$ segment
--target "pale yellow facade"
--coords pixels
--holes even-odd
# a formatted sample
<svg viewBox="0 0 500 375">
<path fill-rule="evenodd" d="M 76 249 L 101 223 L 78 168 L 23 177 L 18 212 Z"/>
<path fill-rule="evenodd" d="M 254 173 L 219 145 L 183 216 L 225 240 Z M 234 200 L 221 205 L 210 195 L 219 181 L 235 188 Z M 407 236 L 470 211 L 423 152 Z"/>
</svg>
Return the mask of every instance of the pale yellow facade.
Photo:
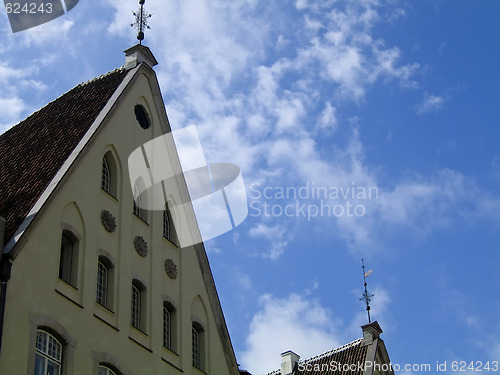
<svg viewBox="0 0 500 375">
<path fill-rule="evenodd" d="M 35 374 L 35 351 L 37 330 L 42 328 L 56 335 L 63 345 L 62 374 L 99 375 L 99 365 L 109 365 L 116 373 L 137 375 L 168 374 L 239 374 L 203 245 L 199 244 L 181 249 L 163 236 L 163 211 L 149 211 L 144 221 L 133 214 L 133 196 L 128 173 L 127 158 L 136 148 L 170 129 L 154 72 L 148 65 L 133 67 L 96 123 L 95 133 L 91 138 L 82 140 L 81 149 L 75 150 L 74 163 L 52 183 L 53 192 L 42 195 L 37 214 L 11 250 L 13 256 L 11 278 L 8 282 L 0 364 L 0 374 Z M 75 287 L 59 278 L 62 231 L 73 233 L 78 247 Z M 107 308 L 96 302 L 98 260 L 101 255 L 111 262 Z M 103 157 L 109 150 L 116 165 L 116 194 L 115 198 L 101 189 Z M 143 286 L 141 329 L 131 327 L 132 280 L 138 280 Z M 172 349 L 165 349 L 163 339 L 163 311 L 164 301 L 175 308 L 172 319 Z M 200 369 L 193 365 L 192 331 L 193 323 L 202 329 L 200 348 Z M 133 109 L 139 103 L 147 110 L 152 126 L 144 130 L 137 123 Z M 116 220 L 116 229 L 110 233 L 101 222 L 102 210 L 108 210 Z M 140 256 L 134 246 L 134 238 L 141 236 L 147 244 L 147 256 Z M 177 268 L 177 275 L 174 279 L 166 273 L 165 263 L 168 258 Z M 164 163 L 178 163 L 174 155 Z"/>
</svg>

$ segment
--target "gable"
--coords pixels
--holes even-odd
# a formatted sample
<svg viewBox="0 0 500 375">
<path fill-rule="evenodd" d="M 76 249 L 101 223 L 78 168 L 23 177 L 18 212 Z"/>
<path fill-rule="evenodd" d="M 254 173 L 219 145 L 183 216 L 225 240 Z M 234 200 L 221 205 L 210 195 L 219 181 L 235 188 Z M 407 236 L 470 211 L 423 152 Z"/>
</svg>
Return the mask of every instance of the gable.
<svg viewBox="0 0 500 375">
<path fill-rule="evenodd" d="M 33 114 L 0 136 L 0 174 L 2 178 L 0 189 L 0 215 L 6 219 L 5 238 L 5 244 L 11 238 L 59 170 L 112 96 L 127 74 L 126 70 L 118 69 L 99 77 L 79 85 Z"/>
<path fill-rule="evenodd" d="M 129 71 L 120 70 L 124 75 L 107 102 L 76 141 L 76 146 L 68 147 L 71 163 L 66 158 L 45 185 L 36 189 L 30 197 L 35 202 L 19 213 L 21 224 L 32 211 L 36 213 L 15 248 L 7 311 L 6 337 L 17 337 L 19 342 L 10 343 L 8 351 L 22 354 L 27 342 L 18 339 L 28 335 L 23 329 L 23 317 L 40 307 L 33 304 L 32 296 L 34 288 L 43 291 L 43 312 L 59 322 L 75 337 L 80 337 L 78 352 L 93 351 L 106 352 L 114 358 L 120 357 L 125 369 L 137 369 L 140 364 L 157 374 L 168 365 L 173 369 L 187 369 L 190 365 L 190 335 L 175 353 L 170 353 L 161 346 L 161 303 L 166 301 L 184 316 L 176 321 L 179 329 L 190 334 L 192 315 L 200 318 L 206 330 L 207 350 L 210 355 L 206 360 L 212 374 L 238 374 L 238 369 L 203 244 L 181 249 L 162 236 L 162 211 L 150 211 L 142 219 L 133 213 L 133 196 L 126 161 L 131 152 L 146 142 L 170 130 L 155 73 L 144 63 Z M 73 286 L 57 278 L 61 245 L 61 232 L 70 231 L 78 240 L 78 277 Z M 115 272 L 116 295 L 108 310 L 95 305 L 96 259 L 103 256 L 108 259 Z M 146 292 L 147 318 L 140 330 L 130 326 L 130 289 L 134 280 L 138 280 Z M 108 152 L 113 159 L 118 180 L 114 196 L 101 189 L 103 158 Z M 138 105 L 144 106 L 152 126 L 144 127 L 138 122 L 134 109 Z M 105 211 L 116 220 L 116 228 L 109 232 L 100 219 Z M 177 277 L 171 277 L 166 270 L 167 261 L 177 266 Z M 83 337 L 100 337 L 99 343 L 91 345 Z M 136 243 L 146 243 L 140 252 Z M 151 360 L 151 352 L 161 361 Z M 165 163 L 178 163 L 175 157 Z"/>
</svg>

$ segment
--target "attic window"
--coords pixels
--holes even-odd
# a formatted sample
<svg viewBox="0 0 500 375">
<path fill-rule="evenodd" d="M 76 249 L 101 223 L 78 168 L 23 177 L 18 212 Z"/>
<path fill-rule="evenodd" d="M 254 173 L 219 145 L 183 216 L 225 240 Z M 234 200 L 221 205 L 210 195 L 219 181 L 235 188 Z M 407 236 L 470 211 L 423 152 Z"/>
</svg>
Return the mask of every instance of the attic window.
<svg viewBox="0 0 500 375">
<path fill-rule="evenodd" d="M 142 105 L 136 105 L 134 109 L 134 114 L 135 112 L 136 119 L 140 126 L 144 129 L 148 129 L 150 126 L 150 120 L 147 112 L 145 109 Z"/>
</svg>

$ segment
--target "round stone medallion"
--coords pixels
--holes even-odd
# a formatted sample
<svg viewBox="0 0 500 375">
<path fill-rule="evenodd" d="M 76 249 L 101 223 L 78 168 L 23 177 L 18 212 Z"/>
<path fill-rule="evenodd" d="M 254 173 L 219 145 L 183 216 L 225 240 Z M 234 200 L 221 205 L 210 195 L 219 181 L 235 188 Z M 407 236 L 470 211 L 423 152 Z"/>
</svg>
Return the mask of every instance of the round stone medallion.
<svg viewBox="0 0 500 375">
<path fill-rule="evenodd" d="M 112 214 L 112 213 L 104 209 L 101 213 L 101 222 L 106 230 L 109 232 L 113 232 L 115 231 L 117 226 L 115 217 Z"/>
<path fill-rule="evenodd" d="M 147 255 L 148 249 L 147 243 L 142 236 L 136 236 L 134 240 L 134 246 L 137 252 L 141 257 L 145 257 Z"/>
<path fill-rule="evenodd" d="M 173 260 L 171 259 L 167 259 L 165 262 L 165 269 L 166 273 L 171 279 L 175 279 L 177 276 L 178 272 L 177 267 Z"/>
</svg>

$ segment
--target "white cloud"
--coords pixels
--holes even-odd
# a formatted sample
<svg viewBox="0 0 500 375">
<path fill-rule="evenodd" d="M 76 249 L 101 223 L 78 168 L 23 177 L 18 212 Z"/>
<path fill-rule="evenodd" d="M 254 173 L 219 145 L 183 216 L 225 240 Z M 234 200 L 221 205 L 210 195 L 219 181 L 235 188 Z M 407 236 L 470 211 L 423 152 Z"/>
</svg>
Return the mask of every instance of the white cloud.
<svg viewBox="0 0 500 375">
<path fill-rule="evenodd" d="M 4 98 L 0 97 L 0 113 L 2 113 L 2 120 L 0 123 L 0 134 L 7 130 L 11 126 L 19 121 L 22 113 L 26 110 L 26 105 L 22 99 L 16 97 L 12 98 Z"/>
<path fill-rule="evenodd" d="M 329 101 L 326 102 L 323 110 L 320 115 L 320 117 L 315 128 L 319 131 L 335 131 L 338 125 L 338 121 L 336 117 L 336 109 Z"/>
<path fill-rule="evenodd" d="M 331 311 L 320 304 L 316 299 L 309 297 L 309 290 L 304 295 L 293 293 L 286 297 L 280 298 L 268 294 L 262 295 L 259 301 L 261 308 L 253 317 L 250 324 L 250 330 L 246 340 L 246 349 L 237 357 L 241 359 L 242 367 L 254 374 L 265 374 L 279 368 L 281 363 L 280 354 L 290 349 L 299 355 L 303 360 L 336 348 L 362 336 L 361 326 L 367 323 L 367 315 L 361 312 L 355 315 L 349 323 L 345 325 L 333 315 Z M 391 318 L 388 310 L 391 300 L 387 291 L 382 288 L 374 288 L 372 293 L 376 295 L 372 302 L 373 318 L 385 322 L 384 326 L 390 325 Z M 314 281 L 313 290 L 318 286 Z"/>
<path fill-rule="evenodd" d="M 292 294 L 285 298 L 277 298 L 270 295 L 263 295 L 260 299 L 261 309 L 253 318 L 250 324 L 250 332 L 246 340 L 247 348 L 239 357 L 242 363 L 242 368 L 247 368 L 252 374 L 265 374 L 279 368 L 281 364 L 280 354 L 285 351 L 291 350 L 300 355 L 304 359 L 337 347 L 343 343 L 343 339 L 337 331 L 337 325 L 330 312 L 313 299 L 308 299 L 296 294 Z"/>
<path fill-rule="evenodd" d="M 262 223 L 258 223 L 251 227 L 249 231 L 249 236 L 256 238 L 263 238 L 269 241 L 270 243 L 269 247 L 261 255 L 266 258 L 274 260 L 278 259 L 284 252 L 291 238 L 291 234 L 288 234 L 287 227 L 284 225 L 277 224 L 273 226 L 269 226 Z"/>
<path fill-rule="evenodd" d="M 300 185 L 307 181 L 326 186 L 350 186 L 353 181 L 357 186 L 379 187 L 379 197 L 363 202 L 368 214 L 361 218 L 342 216 L 328 221 L 328 225 L 356 252 L 369 247 L 374 248 L 383 241 L 382 227 L 411 229 L 418 237 L 447 225 L 454 216 L 461 215 L 460 203 L 471 202 L 463 190 L 471 185 L 466 177 L 451 171 L 441 171 L 429 179 L 416 175 L 383 183 L 377 169 L 367 165 L 357 125 L 339 120 L 344 101 L 362 102 L 367 91 L 378 81 L 415 88 L 414 76 L 420 69 L 419 64 L 402 64 L 402 51 L 377 37 L 373 27 L 381 22 L 395 22 L 395 18 L 404 16 L 404 11 L 398 10 L 383 16 L 376 2 L 348 3 L 344 6 L 330 2 L 295 1 L 296 10 L 303 13 L 300 25 L 290 26 L 286 6 L 282 5 L 280 22 L 271 22 L 269 14 L 256 12 L 258 2 L 242 1 L 229 3 L 224 1 L 205 2 L 197 0 L 163 2 L 153 0 L 148 3 L 148 10 L 153 14 L 148 39 L 161 64 L 157 69 L 173 129 L 193 124 L 197 126 L 207 159 L 211 162 L 231 162 L 240 166 L 246 181 L 257 181 L 272 186 L 285 183 Z M 291 233 L 292 221 L 281 220 L 279 226 L 271 219 L 264 221 L 259 224 L 278 232 L 273 238 L 263 235 L 263 227 L 252 227 L 250 235 L 266 239 L 269 243 L 265 253 L 268 258 L 277 259 L 283 254 L 290 240 L 283 232 Z M 109 29 L 111 33 L 124 33 L 130 22 L 130 13 L 119 0 L 106 0 L 115 10 L 115 18 Z M 473 203 L 475 215 L 495 215 L 492 208 L 500 204 L 497 198 L 482 194 L 476 186 L 480 198 Z M 446 100 L 443 96 L 427 95 L 417 109 L 421 113 L 439 109 Z M 347 140 L 335 139 L 326 147 L 318 137 L 326 131 L 352 133 Z M 293 47 L 285 49 L 275 48 L 277 41 Z"/>
<path fill-rule="evenodd" d="M 25 99 L 28 94 L 34 93 L 39 93 L 48 89 L 47 85 L 41 81 L 34 78 L 38 74 L 38 69 L 35 64 L 14 67 L 14 63 L 6 59 L 0 65 L 0 83 L 2 86 L 2 92 L 0 92 L 0 110 L 3 115 L 0 121 L 0 133 L 2 133 L 15 124 L 22 120 L 25 115 L 37 108 L 35 103 L 29 105 Z"/>
<path fill-rule="evenodd" d="M 64 46 L 66 50 L 65 53 L 68 53 L 67 47 L 68 49 L 74 41 L 69 39 L 68 33 L 69 34 L 74 25 L 74 22 L 70 16 L 64 15 L 54 20 L 30 29 L 24 31 L 11 37 L 16 43 L 21 43 L 23 47 L 41 46 L 45 47 L 52 45 Z M 55 49 L 54 52 L 58 52 Z"/>
<path fill-rule="evenodd" d="M 421 102 L 416 105 L 415 109 L 418 114 L 425 114 L 438 111 L 443 108 L 446 99 L 442 96 L 433 95 L 429 94 L 425 94 Z"/>
<path fill-rule="evenodd" d="M 250 276 L 246 273 L 241 269 L 241 268 L 237 267 L 233 270 L 232 275 L 232 277 L 238 286 L 239 285 L 242 289 L 247 290 L 247 291 L 252 289 L 253 285 Z M 243 300 L 245 300 L 245 297 L 242 293 L 241 298 Z"/>
</svg>

